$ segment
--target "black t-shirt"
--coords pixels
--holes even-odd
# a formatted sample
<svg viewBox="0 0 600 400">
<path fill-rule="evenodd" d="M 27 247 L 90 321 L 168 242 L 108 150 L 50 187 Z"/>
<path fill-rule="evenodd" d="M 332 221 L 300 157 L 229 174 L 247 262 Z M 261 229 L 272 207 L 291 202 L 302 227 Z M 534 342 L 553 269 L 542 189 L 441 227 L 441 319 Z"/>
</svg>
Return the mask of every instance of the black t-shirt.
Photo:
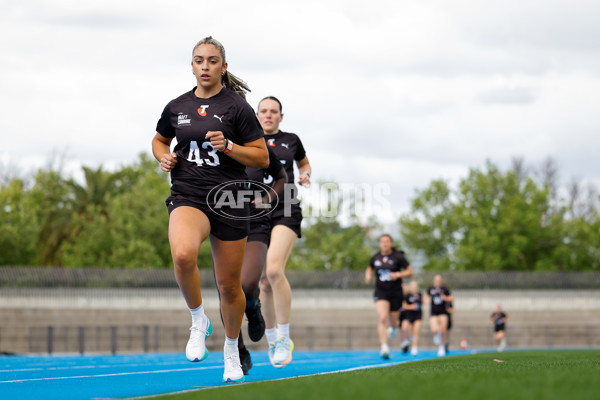
<svg viewBox="0 0 600 400">
<path fill-rule="evenodd" d="M 294 183 L 294 172 L 293 167 L 294 161 L 300 161 L 306 157 L 306 153 L 304 148 L 300 139 L 296 134 L 279 131 L 275 134 L 271 135 L 265 135 L 265 139 L 268 147 L 272 148 L 286 170 L 288 177 L 288 183 Z"/>
<path fill-rule="evenodd" d="M 293 192 L 290 198 L 296 199 L 297 189 L 295 185 L 294 172 L 294 161 L 300 161 L 306 157 L 306 152 L 298 135 L 281 131 L 279 131 L 275 134 L 271 135 L 265 135 L 266 145 L 273 150 L 286 170 L 288 181 L 287 183 L 293 185 Z M 280 202 L 278 207 L 282 207 L 284 201 Z"/>
<path fill-rule="evenodd" d="M 172 191 L 181 194 L 196 195 L 198 188 L 211 188 L 223 182 L 246 179 L 245 166 L 227 155 L 214 149 L 205 137 L 208 131 L 222 131 L 225 137 L 239 145 L 262 138 L 264 133 L 251 106 L 238 94 L 224 87 L 216 96 L 205 99 L 196 97 L 194 89 L 169 102 L 165 108 L 157 124 L 157 132 L 167 138 L 177 138 L 177 143 L 174 150 L 179 161 L 171 173 Z"/>
<path fill-rule="evenodd" d="M 409 293 L 404 296 L 404 301 L 409 305 L 416 305 L 416 309 L 407 309 L 406 312 L 413 312 L 420 313 L 422 310 L 422 296 L 421 292 L 419 292 L 416 294 Z"/>
<path fill-rule="evenodd" d="M 246 167 L 246 172 L 249 180 L 255 182 L 259 182 L 262 184 L 272 188 L 275 182 L 275 176 L 283 169 L 283 165 L 282 165 L 272 149 L 273 148 L 267 147 L 269 155 L 269 163 L 268 167 L 264 169 L 251 167 Z M 261 193 L 263 193 L 263 186 L 251 184 L 250 189 L 252 190 L 256 189 Z M 265 223 L 269 221 L 270 213 L 269 214 L 262 216 L 258 222 Z M 251 208 L 251 213 L 255 213 L 258 211 Z M 279 202 L 283 201 L 283 199 L 279 197 Z M 258 221 L 250 221 L 252 223 Z"/>
<path fill-rule="evenodd" d="M 492 312 L 491 318 L 494 319 L 494 323 L 496 327 L 504 327 L 504 322 L 503 320 L 506 316 L 507 315 L 503 312 L 498 312 L 500 313 L 495 312 L 493 314 Z"/>
<path fill-rule="evenodd" d="M 267 147 L 269 155 L 269 164 L 267 168 L 261 169 L 263 168 L 246 167 L 246 173 L 249 180 L 259 182 L 270 187 L 273 187 L 275 180 L 275 176 L 279 173 L 283 166 L 274 151 L 271 147 Z"/>
<path fill-rule="evenodd" d="M 441 298 L 442 294 L 448 297 L 451 293 L 447 287 L 443 286 L 438 288 L 432 286 L 429 287 L 427 292 L 431 299 L 431 310 L 439 311 L 442 313 L 446 313 L 446 302 Z"/>
<path fill-rule="evenodd" d="M 393 251 L 390 255 L 384 256 L 379 252 L 372 256 L 369 266 L 374 269 L 374 272 L 377 278 L 375 284 L 377 289 L 386 290 L 402 290 L 402 279 L 392 280 L 390 274 L 393 272 L 397 272 L 406 269 L 409 265 L 408 261 L 400 251 Z"/>
</svg>

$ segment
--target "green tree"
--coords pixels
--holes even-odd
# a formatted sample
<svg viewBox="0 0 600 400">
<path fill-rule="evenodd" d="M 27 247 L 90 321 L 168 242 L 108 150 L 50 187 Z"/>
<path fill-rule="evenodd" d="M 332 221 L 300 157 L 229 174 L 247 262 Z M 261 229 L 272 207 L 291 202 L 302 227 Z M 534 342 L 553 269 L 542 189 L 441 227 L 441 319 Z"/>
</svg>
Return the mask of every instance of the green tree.
<svg viewBox="0 0 600 400">
<path fill-rule="evenodd" d="M 86 221 L 91 222 L 98 214 L 108 219 L 108 211 L 107 206 L 110 198 L 118 192 L 120 188 L 119 180 L 120 174 L 107 172 L 101 166 L 96 169 L 83 167 L 85 182 L 81 185 L 73 179 L 64 180 L 61 176 L 55 178 L 52 183 L 59 187 L 59 190 L 50 192 L 50 196 L 45 196 L 42 200 L 54 202 L 46 214 L 39 236 L 42 247 L 39 257 L 41 265 L 63 265 L 61 250 L 62 245 L 77 237 L 81 232 Z"/>
<path fill-rule="evenodd" d="M 167 175 L 160 171 L 156 164 L 147 154 L 141 154 L 135 164 L 123 168 L 112 175 L 117 191 L 106 189 L 101 191 L 111 196 L 98 196 L 96 200 L 88 202 L 83 211 L 75 215 L 73 224 L 79 227 L 79 233 L 64 244 L 62 251 L 63 262 L 67 266 L 146 267 L 165 267 L 171 264 L 168 236 L 168 215 L 164 200 L 168 196 L 169 186 Z"/>
<path fill-rule="evenodd" d="M 36 256 L 39 250 L 37 235 L 39 231 L 38 206 L 29 193 L 23 180 L 18 178 L 12 178 L 6 186 L 0 188 L 0 265 L 36 265 Z"/>
<path fill-rule="evenodd" d="M 516 171 L 502 172 L 489 161 L 484 170 L 472 169 L 467 178 L 461 180 L 457 190 L 452 191 L 444 181 L 435 181 L 425 190 L 418 192 L 411 206 L 411 212 L 400 218 L 401 230 L 404 239 L 410 248 L 422 251 L 429 261 L 423 268 L 435 270 L 451 269 L 456 270 L 576 270 L 598 268 L 598 247 L 600 236 L 598 213 L 588 213 L 586 218 L 570 216 L 572 209 L 569 205 L 557 206 L 555 189 L 551 190 L 548 182 L 536 183 L 534 179 Z"/>
</svg>

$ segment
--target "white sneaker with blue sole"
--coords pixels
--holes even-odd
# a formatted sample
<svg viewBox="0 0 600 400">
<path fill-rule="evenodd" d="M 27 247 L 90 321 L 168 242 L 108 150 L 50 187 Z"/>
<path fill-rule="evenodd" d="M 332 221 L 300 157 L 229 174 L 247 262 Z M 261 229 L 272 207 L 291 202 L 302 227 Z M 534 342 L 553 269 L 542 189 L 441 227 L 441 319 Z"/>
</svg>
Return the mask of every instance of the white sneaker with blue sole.
<svg viewBox="0 0 600 400">
<path fill-rule="evenodd" d="M 198 362 L 202 361 L 208 357 L 208 351 L 205 344 L 206 339 L 212 334 L 213 329 L 211 321 L 208 317 L 204 317 L 198 324 L 194 324 L 190 329 L 190 336 L 186 348 L 186 356 L 189 361 L 194 362 Z"/>
<path fill-rule="evenodd" d="M 241 365 L 238 348 L 235 346 L 224 346 L 224 367 L 223 382 L 228 383 L 240 383 L 245 381 L 244 374 Z"/>
</svg>

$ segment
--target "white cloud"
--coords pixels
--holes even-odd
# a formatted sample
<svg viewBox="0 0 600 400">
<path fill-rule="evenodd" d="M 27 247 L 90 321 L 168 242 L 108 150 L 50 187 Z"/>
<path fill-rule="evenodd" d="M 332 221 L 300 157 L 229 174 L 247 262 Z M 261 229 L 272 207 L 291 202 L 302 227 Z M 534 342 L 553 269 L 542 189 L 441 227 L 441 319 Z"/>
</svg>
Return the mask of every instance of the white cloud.
<svg viewBox="0 0 600 400">
<path fill-rule="evenodd" d="M 459 179 L 471 167 L 481 167 L 487 158 L 506 166 L 514 155 L 534 164 L 550 156 L 556 158 L 566 179 L 572 176 L 600 181 L 599 137 L 600 71 L 600 25 L 594 20 L 600 8 L 596 1 L 477 1 L 473 0 L 408 2 L 376 0 L 370 2 L 348 1 L 266 2 L 225 1 L 209 5 L 197 2 L 115 1 L 54 1 L 8 2 L 0 18 L 0 108 L 3 117 L 1 160 L 38 165 L 53 150 L 69 149 L 69 163 L 114 166 L 132 161 L 140 151 L 149 151 L 156 121 L 166 102 L 195 86 L 188 62 L 193 44 L 208 34 L 225 43 L 230 70 L 248 81 L 253 91 L 247 98 L 253 107 L 265 95 L 275 95 L 283 101 L 285 117 L 282 129 L 300 134 L 314 168 L 314 177 L 346 182 L 388 181 L 392 186 L 394 215 L 408 209 L 408 198 L 434 178 Z"/>
</svg>

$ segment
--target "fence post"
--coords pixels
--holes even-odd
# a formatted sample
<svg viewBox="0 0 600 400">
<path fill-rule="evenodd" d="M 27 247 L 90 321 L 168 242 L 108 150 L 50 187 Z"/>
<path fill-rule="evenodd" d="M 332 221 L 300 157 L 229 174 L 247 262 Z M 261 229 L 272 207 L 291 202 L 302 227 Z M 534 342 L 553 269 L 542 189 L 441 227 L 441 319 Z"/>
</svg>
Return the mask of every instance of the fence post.
<svg viewBox="0 0 600 400">
<path fill-rule="evenodd" d="M 144 353 L 148 353 L 149 351 L 149 326 L 145 325 L 143 327 L 143 349 Z"/>
<path fill-rule="evenodd" d="M 117 326 L 111 326 L 111 352 L 114 356 L 116 354 L 117 348 Z"/>
<path fill-rule="evenodd" d="M 312 326 L 308 326 L 307 329 L 307 346 L 309 350 L 313 350 L 314 348 L 314 327 Z"/>
<path fill-rule="evenodd" d="M 158 325 L 155 325 L 154 328 L 154 351 L 157 352 L 159 348 L 159 329 Z"/>
<path fill-rule="evenodd" d="M 348 349 L 351 350 L 353 349 L 353 328 L 352 326 L 348 326 L 347 329 L 347 335 Z"/>
<path fill-rule="evenodd" d="M 33 337 L 34 327 L 29 327 L 28 331 L 29 331 L 28 339 L 29 349 L 29 353 L 33 353 Z"/>
<path fill-rule="evenodd" d="M 54 330 L 53 326 L 48 326 L 47 329 L 47 351 L 50 356 L 53 352 L 53 336 Z"/>
<path fill-rule="evenodd" d="M 79 326 L 78 331 L 79 351 L 80 355 L 82 355 L 84 354 L 85 344 L 85 329 L 83 326 Z"/>
</svg>

